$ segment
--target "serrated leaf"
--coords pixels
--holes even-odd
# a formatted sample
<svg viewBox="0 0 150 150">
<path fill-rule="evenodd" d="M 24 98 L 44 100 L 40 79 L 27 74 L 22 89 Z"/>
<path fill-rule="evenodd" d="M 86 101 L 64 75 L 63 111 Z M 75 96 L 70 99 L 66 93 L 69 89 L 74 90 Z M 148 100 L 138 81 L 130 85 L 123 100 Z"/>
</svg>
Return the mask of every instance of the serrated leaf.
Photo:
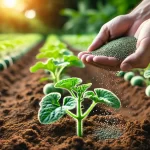
<svg viewBox="0 0 150 150">
<path fill-rule="evenodd" d="M 78 96 L 78 97 L 82 97 L 84 93 L 85 93 L 87 89 L 91 87 L 92 83 L 87 83 L 89 84 L 84 84 L 77 86 L 73 87 L 72 90 L 76 92 Z"/>
<path fill-rule="evenodd" d="M 56 88 L 60 88 L 65 89 L 71 91 L 72 88 L 81 83 L 82 83 L 82 80 L 79 78 L 78 78 L 72 77 L 74 78 L 69 78 L 58 81 L 55 85 Z"/>
<path fill-rule="evenodd" d="M 98 98 L 98 100 L 94 102 L 102 102 L 114 108 L 120 108 L 121 106 L 120 100 L 119 99 L 115 94 L 108 90 L 102 88 L 101 88 L 94 89 L 95 92 Z"/>
<path fill-rule="evenodd" d="M 85 66 L 84 63 L 80 60 L 79 59 L 77 56 L 71 55 L 64 55 L 64 60 L 65 62 L 69 62 L 70 64 L 70 66 L 76 66 L 82 68 L 86 67 Z"/>
<path fill-rule="evenodd" d="M 63 106 L 60 106 L 59 99 L 60 101 L 61 95 L 59 93 L 55 92 L 54 92 L 52 93 L 51 93 L 45 96 L 40 103 L 40 109 L 38 113 L 38 117 L 39 121 L 43 124 L 49 124 L 54 122 L 58 120 L 66 114 L 66 110 L 70 110 L 75 108 L 76 106 L 75 100 L 74 98 L 70 96 L 71 97 L 66 97 L 64 98 L 64 102 Z"/>
<path fill-rule="evenodd" d="M 150 78 L 150 70 L 146 70 L 144 73 L 144 77 L 146 78 Z"/>
</svg>

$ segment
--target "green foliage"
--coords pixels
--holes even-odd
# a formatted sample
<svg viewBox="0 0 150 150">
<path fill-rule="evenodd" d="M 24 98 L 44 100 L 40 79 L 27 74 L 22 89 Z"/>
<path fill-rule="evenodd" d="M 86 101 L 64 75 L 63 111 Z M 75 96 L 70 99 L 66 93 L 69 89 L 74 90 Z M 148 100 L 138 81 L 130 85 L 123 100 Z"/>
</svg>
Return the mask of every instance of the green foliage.
<svg viewBox="0 0 150 150">
<path fill-rule="evenodd" d="M 96 103 L 100 103 L 98 102 L 102 103 L 105 103 L 107 105 L 117 109 L 118 107 L 119 109 L 121 105 L 119 100 L 118 100 L 117 96 L 108 90 L 104 89 L 100 88 L 102 89 L 96 88 L 98 89 L 94 89 L 95 93 L 91 91 L 87 91 L 84 96 L 85 98 L 89 98 L 95 102 Z"/>
<path fill-rule="evenodd" d="M 146 87 L 145 94 L 149 97 L 150 97 L 150 85 Z"/>
<path fill-rule="evenodd" d="M 124 77 L 124 76 L 126 72 L 123 71 L 119 71 L 115 74 L 119 77 Z"/>
<path fill-rule="evenodd" d="M 54 83 L 50 83 L 46 84 L 43 88 L 43 93 L 46 95 L 51 93 L 52 92 L 57 92 L 63 94 L 63 90 L 58 88 L 56 88 L 54 87 Z"/>
<path fill-rule="evenodd" d="M 69 34 L 71 35 L 67 34 L 69 35 L 63 35 L 62 34 L 61 39 L 71 46 L 72 47 L 77 50 L 82 51 L 86 51 L 88 47 L 92 42 L 94 39 L 96 35 L 97 34 Z"/>
<path fill-rule="evenodd" d="M 40 109 L 38 115 L 39 121 L 44 124 L 49 124 L 54 122 L 58 120 L 66 114 L 67 114 L 71 117 L 76 120 L 77 124 L 77 135 L 82 137 L 83 133 L 83 119 L 85 119 L 95 106 L 98 103 L 103 103 L 107 105 L 117 109 L 121 107 L 121 104 L 119 98 L 114 94 L 112 92 L 105 89 L 98 88 L 93 91 L 86 91 L 91 87 L 92 83 L 82 84 L 81 85 L 82 81 L 80 78 L 77 78 L 73 77 L 75 78 L 70 78 L 61 80 L 56 83 L 55 86 L 56 88 L 60 88 L 68 90 L 70 92 L 71 96 L 64 97 L 63 101 L 63 105 L 61 106 L 59 102 L 60 98 L 61 97 L 59 93 L 54 92 L 47 95 L 43 98 L 40 104 Z M 92 103 L 90 107 L 83 113 L 81 107 L 83 102 L 85 98 L 92 100 Z M 76 108 L 76 114 L 72 113 L 73 112 L 69 111 L 73 109 Z"/>
<path fill-rule="evenodd" d="M 134 76 L 131 80 L 131 82 L 130 80 L 131 85 L 136 86 L 143 86 L 145 82 L 143 77 L 141 76 Z"/>
<path fill-rule="evenodd" d="M 63 105 L 61 106 L 59 102 L 60 98 L 61 98 L 61 94 L 56 92 L 52 92 L 54 93 L 51 93 L 45 96 L 40 103 L 40 109 L 38 115 L 39 121 L 43 124 L 48 124 L 52 123 L 56 121 L 66 114 L 66 110 L 70 110 L 74 108 L 75 108 L 76 104 L 75 98 L 70 96 L 65 97 L 63 100 Z"/>
<path fill-rule="evenodd" d="M 146 70 L 144 73 L 144 77 L 146 78 L 150 78 L 150 70 Z"/>
<path fill-rule="evenodd" d="M 19 59 L 33 47 L 42 40 L 42 36 L 38 34 L 25 34 L 27 35 L 19 34 L 1 34 L 0 37 L 0 59 L 1 61 L 0 70 L 4 70 L 5 69 L 11 65 Z"/>
<path fill-rule="evenodd" d="M 135 75 L 135 73 L 133 72 L 127 72 L 124 76 L 124 80 L 126 81 L 130 81 Z"/>
<path fill-rule="evenodd" d="M 97 33 L 102 25 L 107 22 L 114 17 L 119 15 L 128 13 L 131 10 L 141 1 L 139 0 L 128 1 L 124 0 L 119 1 L 113 0 L 105 0 L 105 2 L 98 0 L 95 8 L 93 5 L 94 4 L 92 0 L 81 0 L 78 2 L 78 6 L 77 10 L 71 9 L 66 8 L 61 11 L 61 15 L 68 17 L 68 21 L 65 23 L 64 27 L 65 31 L 69 32 L 70 33 L 94 33 L 92 32 Z"/>
<path fill-rule="evenodd" d="M 76 56 L 69 50 L 67 48 L 66 44 L 60 41 L 56 35 L 52 35 L 48 37 L 45 44 L 44 45 L 40 50 L 39 54 L 37 54 L 36 58 L 39 59 L 46 59 L 46 61 L 45 62 L 41 61 L 38 62 L 30 68 L 30 72 L 38 72 L 36 71 L 43 69 L 41 70 L 46 70 L 46 72 L 48 72 L 50 77 L 46 77 L 41 79 L 41 81 L 49 80 L 50 79 L 54 83 L 58 82 L 59 80 L 63 78 L 64 74 L 64 69 L 68 68 L 72 66 L 74 66 L 82 68 L 84 67 L 84 65 L 80 59 Z M 48 92 L 43 92 L 46 93 Z"/>
</svg>

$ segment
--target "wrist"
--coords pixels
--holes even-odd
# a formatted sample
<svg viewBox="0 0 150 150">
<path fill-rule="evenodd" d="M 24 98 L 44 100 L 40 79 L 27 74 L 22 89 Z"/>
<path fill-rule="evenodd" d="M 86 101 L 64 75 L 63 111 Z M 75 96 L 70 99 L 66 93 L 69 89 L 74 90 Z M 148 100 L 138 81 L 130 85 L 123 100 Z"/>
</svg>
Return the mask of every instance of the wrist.
<svg viewBox="0 0 150 150">
<path fill-rule="evenodd" d="M 150 18 L 150 0 L 143 0 L 135 9 L 128 14 L 134 21 L 143 22 L 148 19 Z"/>
</svg>

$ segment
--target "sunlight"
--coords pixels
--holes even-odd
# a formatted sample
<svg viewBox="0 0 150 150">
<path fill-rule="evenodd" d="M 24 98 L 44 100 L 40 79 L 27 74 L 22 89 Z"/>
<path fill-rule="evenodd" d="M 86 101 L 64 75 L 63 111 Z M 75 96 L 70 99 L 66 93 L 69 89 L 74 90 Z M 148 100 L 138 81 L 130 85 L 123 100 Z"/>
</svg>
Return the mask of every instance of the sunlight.
<svg viewBox="0 0 150 150">
<path fill-rule="evenodd" d="M 5 7 L 12 8 L 16 6 L 17 2 L 17 0 L 3 0 L 3 4 Z"/>
<path fill-rule="evenodd" d="M 30 19 L 31 19 L 35 18 L 36 14 L 37 13 L 33 10 L 28 10 L 25 12 L 25 16 Z"/>
</svg>

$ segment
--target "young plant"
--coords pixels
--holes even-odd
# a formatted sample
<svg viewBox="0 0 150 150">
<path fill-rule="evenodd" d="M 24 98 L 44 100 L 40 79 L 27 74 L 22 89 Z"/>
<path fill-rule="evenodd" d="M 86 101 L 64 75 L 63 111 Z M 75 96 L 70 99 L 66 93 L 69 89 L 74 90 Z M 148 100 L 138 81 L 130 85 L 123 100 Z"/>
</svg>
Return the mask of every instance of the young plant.
<svg viewBox="0 0 150 150">
<path fill-rule="evenodd" d="M 56 89 L 57 88 L 68 90 L 71 96 L 67 96 L 63 98 L 63 103 L 61 106 L 59 101 L 61 97 L 61 94 L 56 92 L 51 93 L 42 98 L 42 100 L 40 103 L 40 108 L 38 114 L 38 118 L 41 124 L 50 124 L 55 122 L 65 115 L 66 114 L 75 119 L 77 126 L 77 135 L 80 137 L 84 136 L 83 135 L 83 121 L 89 114 L 95 106 L 95 105 L 99 103 L 103 103 L 113 108 L 117 109 L 121 107 L 121 104 L 119 98 L 114 94 L 112 92 L 105 89 L 99 88 L 94 89 L 94 91 L 86 91 L 91 87 L 92 83 L 85 84 L 81 84 L 82 80 L 79 78 L 74 77 L 72 78 L 64 79 L 57 82 L 55 85 Z M 86 98 L 91 99 L 92 103 L 88 109 L 84 112 L 82 112 L 82 108 L 81 107 L 83 102 Z M 70 111 L 73 109 L 76 108 L 76 114 L 74 114 L 74 113 Z"/>
<path fill-rule="evenodd" d="M 127 73 L 123 71 L 119 71 L 115 74 L 119 77 L 125 77 L 123 76 Z"/>
<path fill-rule="evenodd" d="M 150 77 L 150 68 L 148 66 L 148 70 L 147 68 L 144 73 L 144 77 L 146 78 L 146 84 L 147 86 L 145 90 L 145 94 L 149 97 L 150 97 L 150 79 L 149 81 Z"/>
<path fill-rule="evenodd" d="M 41 62 L 41 61 L 36 63 L 35 65 L 30 68 L 30 72 L 34 73 L 35 72 L 36 72 L 41 69 L 46 70 L 51 73 L 50 74 L 49 80 L 50 78 L 53 82 L 53 84 L 52 82 L 50 86 L 46 85 L 43 90 L 44 94 L 47 94 L 47 91 L 52 92 L 57 91 L 59 92 L 60 90 L 54 88 L 54 84 L 58 82 L 61 79 L 63 70 L 67 67 L 74 66 L 80 67 L 83 68 L 84 66 L 84 65 L 76 56 L 72 55 L 64 55 L 62 60 L 60 61 L 57 60 L 53 58 L 49 58 L 46 62 Z"/>
<path fill-rule="evenodd" d="M 135 75 L 135 73 L 133 72 L 127 72 L 124 76 L 124 80 L 126 81 L 130 81 Z"/>
<path fill-rule="evenodd" d="M 144 78 L 141 76 L 134 76 L 131 80 L 130 82 L 132 86 L 143 86 L 145 82 Z"/>
</svg>

